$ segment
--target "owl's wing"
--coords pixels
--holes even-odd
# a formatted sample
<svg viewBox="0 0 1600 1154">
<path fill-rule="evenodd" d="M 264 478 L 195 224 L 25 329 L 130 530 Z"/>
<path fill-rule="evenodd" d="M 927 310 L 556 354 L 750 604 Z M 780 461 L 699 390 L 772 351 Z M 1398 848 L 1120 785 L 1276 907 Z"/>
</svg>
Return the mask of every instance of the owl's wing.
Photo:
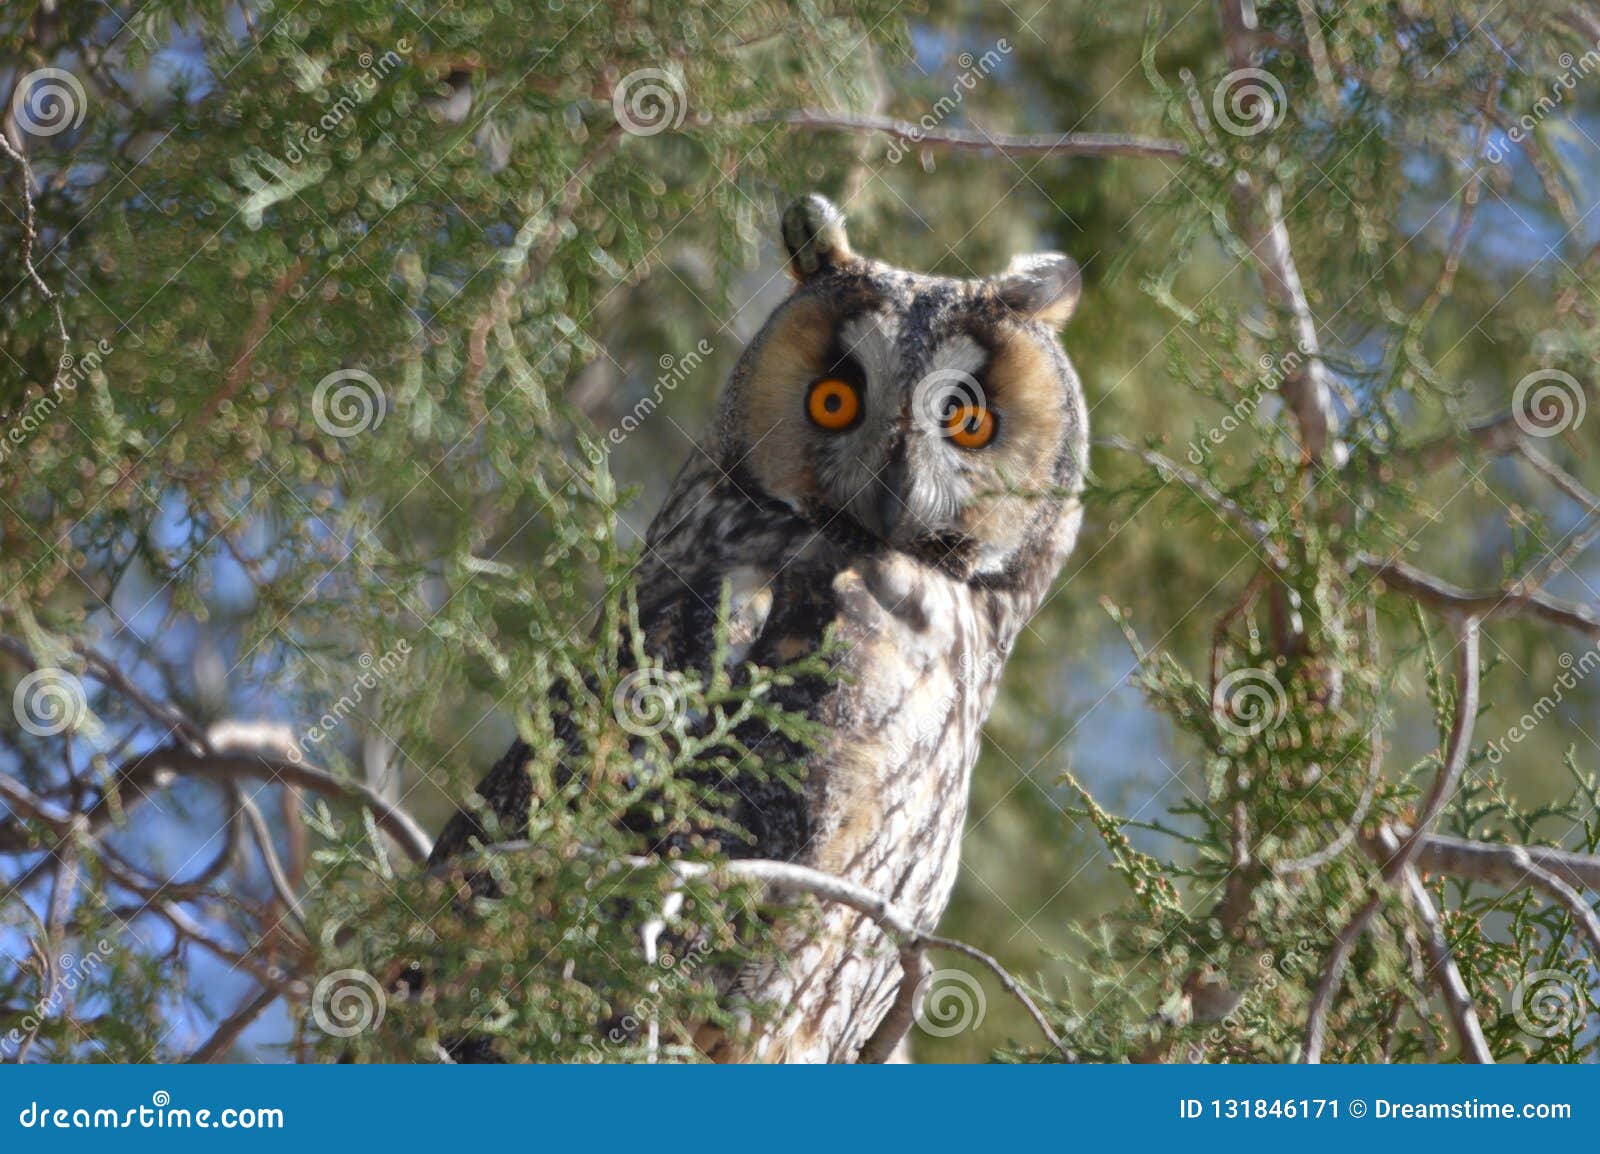
<svg viewBox="0 0 1600 1154">
<path fill-rule="evenodd" d="M 645 646 L 666 668 L 707 672 L 715 647 L 719 605 L 726 585 L 729 595 L 725 659 L 730 666 L 740 666 L 755 648 L 769 620 L 773 602 L 771 565 L 749 559 L 763 555 L 761 538 L 770 535 L 770 521 L 781 513 L 744 497 L 737 484 L 701 452 L 679 472 L 664 504 L 651 523 L 633 581 Z M 518 738 L 478 784 L 473 807 L 459 809 L 438 836 L 429 864 L 443 861 L 469 850 L 473 844 L 494 841 L 491 816 L 502 824 L 501 836 L 517 836 L 534 797 L 526 765 L 532 749 Z M 560 708 L 551 711 L 561 745 L 573 748 L 578 737 Z"/>
</svg>

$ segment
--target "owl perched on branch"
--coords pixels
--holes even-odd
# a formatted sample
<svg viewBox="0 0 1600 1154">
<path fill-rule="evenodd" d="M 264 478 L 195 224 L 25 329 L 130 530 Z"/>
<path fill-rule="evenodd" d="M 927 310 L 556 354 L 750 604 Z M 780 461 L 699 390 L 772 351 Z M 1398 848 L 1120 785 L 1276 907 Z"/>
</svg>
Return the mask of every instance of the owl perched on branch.
<svg viewBox="0 0 1600 1154">
<path fill-rule="evenodd" d="M 718 607 L 728 597 L 726 662 L 782 666 L 814 652 L 832 637 L 837 676 L 800 683 L 783 704 L 824 726 L 820 742 L 793 752 L 806 769 L 802 788 L 765 781 L 729 782 L 731 816 L 752 837 L 730 854 L 797 862 L 854 881 L 893 902 L 931 931 L 946 907 L 957 872 L 970 777 L 1005 660 L 1075 542 L 1087 455 L 1087 419 L 1081 386 L 1056 337 L 1080 294 L 1080 271 L 1070 258 L 1053 252 L 1020 257 L 994 278 L 966 280 L 917 275 L 854 253 L 838 208 L 810 195 L 787 209 L 781 225 L 796 289 L 775 311 L 737 363 L 710 431 L 680 473 L 648 532 L 637 581 L 639 618 L 647 646 L 667 669 L 703 669 L 714 657 Z M 846 908 L 824 906 L 819 916 L 788 932 L 783 955 L 729 977 L 726 994 L 779 1006 L 777 1018 L 741 1034 L 708 1032 L 696 1041 L 719 1060 L 851 1061 L 887 1014 L 899 988 L 900 962 L 876 925 Z M 526 746 L 517 743 L 478 787 L 484 801 L 514 828 L 530 804 Z M 440 837 L 433 859 L 447 859 L 485 837 L 483 823 L 462 811 Z"/>
</svg>

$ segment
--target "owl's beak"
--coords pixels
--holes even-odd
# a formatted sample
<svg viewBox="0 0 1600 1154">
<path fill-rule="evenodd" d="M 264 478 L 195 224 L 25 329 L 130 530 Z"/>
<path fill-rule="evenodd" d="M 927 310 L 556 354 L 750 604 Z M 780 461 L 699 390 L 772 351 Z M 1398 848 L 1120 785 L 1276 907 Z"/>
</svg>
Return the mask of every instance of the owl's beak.
<svg viewBox="0 0 1600 1154">
<path fill-rule="evenodd" d="M 869 527 L 886 542 L 892 542 L 895 531 L 907 509 L 904 487 L 906 472 L 906 453 L 902 446 L 894 452 L 888 464 L 876 481 L 877 488 L 870 506 L 874 524 Z"/>
</svg>

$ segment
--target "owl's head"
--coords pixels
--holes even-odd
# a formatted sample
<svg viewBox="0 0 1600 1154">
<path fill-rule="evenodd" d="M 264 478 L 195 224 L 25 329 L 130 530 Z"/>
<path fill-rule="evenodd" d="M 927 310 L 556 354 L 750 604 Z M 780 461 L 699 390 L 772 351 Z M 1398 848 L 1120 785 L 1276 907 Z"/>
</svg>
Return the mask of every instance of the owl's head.
<svg viewBox="0 0 1600 1154">
<path fill-rule="evenodd" d="M 979 280 L 921 276 L 860 256 L 851 249 L 840 210 L 815 194 L 793 203 L 783 215 L 783 237 L 797 289 L 773 314 L 740 360 L 724 400 L 719 425 L 724 468 L 823 530 L 851 533 L 961 575 L 998 577 L 1057 545 L 1057 536 L 1076 530 L 1076 500 L 1086 466 L 1087 424 L 1080 384 L 1054 333 L 1072 314 L 1081 282 L 1076 262 L 1056 252 L 1017 257 L 1003 273 Z"/>
</svg>

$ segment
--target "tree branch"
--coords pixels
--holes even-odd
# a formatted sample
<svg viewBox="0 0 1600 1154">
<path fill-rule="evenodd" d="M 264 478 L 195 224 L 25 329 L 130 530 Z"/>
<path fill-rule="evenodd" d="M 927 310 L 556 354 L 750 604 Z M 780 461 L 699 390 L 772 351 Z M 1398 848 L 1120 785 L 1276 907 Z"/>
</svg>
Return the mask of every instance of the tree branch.
<svg viewBox="0 0 1600 1154">
<path fill-rule="evenodd" d="M 887 135 L 906 145 L 1012 156 L 1122 156 L 1183 158 L 1188 148 L 1181 141 L 1121 134 L 1077 133 L 1014 135 L 963 129 L 926 129 L 916 124 L 883 116 L 834 114 L 812 109 L 765 113 L 754 118 L 755 123 L 781 123 L 812 131 L 835 131 Z"/>
<path fill-rule="evenodd" d="M 108 790 L 80 816 L 87 821 L 87 832 L 97 834 L 111 823 L 118 810 L 111 797 L 131 791 L 127 806 L 136 805 L 145 786 L 162 784 L 172 775 L 228 782 L 243 778 L 287 784 L 330 799 L 361 805 L 371 811 L 379 828 L 393 837 L 413 860 L 425 861 L 431 850 L 431 839 L 409 813 L 388 801 L 364 783 L 348 779 L 266 748 L 246 749 L 237 748 L 205 752 L 165 745 L 145 753 L 125 764 L 115 775 L 115 791 Z M 10 779 L 0 776 L 0 792 L 10 804 L 14 794 L 18 799 L 17 812 L 42 821 L 58 833 L 64 833 L 72 817 L 57 814 Z M 30 836 L 17 822 L 0 823 L 0 853 L 24 852 L 29 848 Z"/>
<path fill-rule="evenodd" d="M 1490 843 L 1431 833 L 1424 836 L 1414 863 L 1422 870 L 1492 884 L 1516 887 L 1526 881 L 1527 867 L 1522 864 L 1524 858 L 1536 868 L 1576 888 L 1600 892 L 1600 856 L 1581 854 L 1549 847 L 1533 845 L 1524 846 Z M 1405 836 L 1407 832 L 1403 827 L 1395 827 L 1398 835 Z"/>
<path fill-rule="evenodd" d="M 1501 589 L 1489 592 L 1469 592 L 1396 558 L 1384 559 L 1368 552 L 1356 557 L 1356 564 L 1374 578 L 1383 580 L 1387 585 L 1437 609 L 1454 614 L 1475 616 L 1485 620 L 1525 613 L 1575 631 L 1600 642 L 1600 613 L 1588 606 L 1555 598 L 1540 590 Z"/>
</svg>

